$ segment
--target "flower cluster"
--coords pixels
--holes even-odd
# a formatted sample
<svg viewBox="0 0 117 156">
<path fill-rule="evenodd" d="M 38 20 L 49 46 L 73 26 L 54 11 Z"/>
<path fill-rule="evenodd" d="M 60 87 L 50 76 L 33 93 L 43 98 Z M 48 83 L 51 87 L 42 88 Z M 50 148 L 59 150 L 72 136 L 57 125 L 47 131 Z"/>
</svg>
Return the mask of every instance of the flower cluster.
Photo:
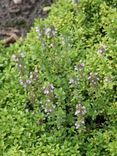
<svg viewBox="0 0 117 156">
<path fill-rule="evenodd" d="M 35 27 L 35 30 L 38 35 L 37 37 L 40 38 L 42 35 L 42 33 L 39 27 Z"/>
<path fill-rule="evenodd" d="M 56 30 L 54 26 L 50 27 L 44 29 L 45 33 L 45 34 L 48 38 L 53 37 L 55 37 L 56 33 Z"/>
<path fill-rule="evenodd" d="M 54 93 L 53 95 L 54 89 L 54 85 L 50 83 L 49 84 L 43 87 L 43 93 L 44 93 L 46 97 L 46 101 L 44 105 L 43 106 L 44 112 L 48 115 L 52 112 L 54 111 L 55 107 L 54 103 L 53 105 Z"/>
<path fill-rule="evenodd" d="M 53 105 L 52 101 L 48 99 L 46 102 L 46 104 L 44 106 L 44 112 L 48 115 L 54 111 L 55 107 L 55 105 Z"/>
<path fill-rule="evenodd" d="M 65 46 L 66 42 L 64 37 L 62 35 L 61 38 L 61 45 L 64 46 Z"/>
<path fill-rule="evenodd" d="M 35 80 L 36 82 L 38 79 L 38 70 L 36 69 L 32 72 L 30 72 L 30 74 L 29 78 L 26 74 L 26 68 L 23 58 L 24 60 L 25 54 L 26 53 L 20 53 L 12 56 L 12 60 L 16 63 L 19 73 L 19 81 L 21 85 L 25 88 L 29 87 L 28 86 L 33 84 Z"/>
<path fill-rule="evenodd" d="M 77 71 L 82 71 L 84 69 L 85 65 L 82 61 L 80 64 L 79 62 L 79 64 L 74 66 L 74 70 Z"/>
<path fill-rule="evenodd" d="M 98 84 L 96 83 L 98 83 L 100 79 L 98 75 L 98 73 L 91 73 L 93 72 L 89 73 L 88 79 L 91 84 L 96 85 Z"/>
<path fill-rule="evenodd" d="M 16 64 L 19 74 L 19 81 L 21 85 L 25 88 L 29 82 L 29 81 L 24 78 L 25 76 L 26 67 L 24 63 L 24 61 L 25 53 L 23 52 L 21 53 L 12 55 L 12 59 Z"/>
<path fill-rule="evenodd" d="M 69 79 L 69 83 L 71 87 L 74 87 L 74 85 L 79 84 L 80 80 L 82 79 L 79 79 L 83 77 L 83 73 L 85 72 L 83 72 L 85 65 L 80 59 L 79 63 L 74 66 L 74 70 L 76 71 L 74 76 Z"/>
<path fill-rule="evenodd" d="M 77 120 L 75 124 L 76 129 L 79 129 L 83 124 L 84 126 L 85 121 L 84 123 L 84 116 L 86 113 L 86 109 L 83 105 L 82 107 L 82 104 L 77 104 L 76 107 L 75 115 L 77 116 Z"/>
<path fill-rule="evenodd" d="M 32 72 L 30 72 L 29 81 L 34 82 L 32 81 L 37 81 L 39 77 L 38 78 L 38 73 L 39 73 L 37 69 L 37 68 Z"/>
<path fill-rule="evenodd" d="M 76 80 L 72 78 L 69 80 L 69 84 L 72 85 L 74 85 L 76 82 Z"/>
<path fill-rule="evenodd" d="M 13 61 L 18 62 L 19 62 L 19 60 L 25 57 L 25 53 L 23 52 L 19 54 L 14 55 L 16 54 L 13 54 L 12 57 Z"/>
<path fill-rule="evenodd" d="M 84 120 L 79 121 L 81 122 L 77 121 L 75 123 L 75 128 L 78 129 L 83 125 L 85 124 Z"/>
<path fill-rule="evenodd" d="M 49 84 L 48 86 L 44 87 L 43 86 L 43 91 L 45 95 L 49 95 L 49 94 L 53 93 L 54 88 L 53 84 Z"/>
<path fill-rule="evenodd" d="M 105 82 L 110 83 L 108 82 L 112 82 L 112 81 L 111 77 L 105 77 Z"/>
<path fill-rule="evenodd" d="M 49 27 L 43 27 L 42 29 L 38 27 L 35 27 L 35 30 L 38 35 L 38 38 L 45 36 L 48 38 L 50 38 L 55 37 L 57 32 L 56 31 L 55 27 L 53 26 Z"/>
<path fill-rule="evenodd" d="M 77 116 L 80 115 L 85 115 L 86 111 L 86 108 L 80 104 L 77 104 L 76 107 L 75 115 Z"/>
<path fill-rule="evenodd" d="M 106 50 L 106 47 L 107 46 L 103 45 L 98 49 L 98 53 L 103 54 L 104 54 Z"/>
<path fill-rule="evenodd" d="M 18 70 L 19 76 L 19 82 L 21 86 L 22 86 L 27 93 L 29 100 L 32 104 L 34 103 L 36 99 L 36 95 L 34 89 L 35 91 L 35 84 L 37 83 L 38 79 L 38 71 L 36 67 L 35 70 L 30 72 L 28 76 L 28 71 L 25 65 L 24 59 L 25 55 L 25 53 L 18 53 L 20 54 L 16 54 L 12 56 L 12 59 L 16 64 Z"/>
<path fill-rule="evenodd" d="M 14 55 L 16 54 L 12 55 L 12 59 L 16 64 L 21 72 L 22 70 L 22 69 L 26 68 L 24 65 L 23 58 L 25 57 L 25 53 L 23 52 L 19 54 Z"/>
</svg>

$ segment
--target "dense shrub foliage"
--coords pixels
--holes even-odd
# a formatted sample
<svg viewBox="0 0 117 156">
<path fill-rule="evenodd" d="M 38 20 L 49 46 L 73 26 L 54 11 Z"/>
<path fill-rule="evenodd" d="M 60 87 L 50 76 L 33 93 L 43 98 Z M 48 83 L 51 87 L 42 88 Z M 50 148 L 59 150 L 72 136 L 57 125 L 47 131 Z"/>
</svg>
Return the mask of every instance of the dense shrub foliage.
<svg viewBox="0 0 117 156">
<path fill-rule="evenodd" d="M 0 156 L 6 156 L 70 156 L 117 156 L 117 68 L 117 14 L 116 10 L 117 4 L 116 0 L 93 0 L 70 1 L 68 0 L 58 0 L 52 7 L 49 17 L 45 20 L 36 20 L 34 26 L 27 36 L 25 40 L 20 40 L 15 44 L 7 48 L 0 46 Z"/>
</svg>

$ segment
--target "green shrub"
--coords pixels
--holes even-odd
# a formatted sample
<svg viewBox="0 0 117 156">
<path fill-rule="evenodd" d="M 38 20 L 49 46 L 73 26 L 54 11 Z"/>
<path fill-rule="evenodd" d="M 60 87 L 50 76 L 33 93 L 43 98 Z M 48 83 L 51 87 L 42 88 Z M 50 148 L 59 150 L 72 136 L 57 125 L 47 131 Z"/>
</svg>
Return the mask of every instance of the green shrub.
<svg viewBox="0 0 117 156">
<path fill-rule="evenodd" d="M 45 20 L 35 20 L 35 24 L 25 40 L 20 41 L 8 48 L 1 46 L 0 67 L 1 72 L 0 77 L 0 106 L 0 119 L 0 153 L 4 156 L 12 155 L 17 156 L 21 155 L 25 156 L 29 155 L 34 156 L 40 155 L 44 156 L 49 155 L 78 156 L 107 156 L 116 156 L 117 154 L 116 142 L 117 136 L 117 97 L 116 93 L 117 89 L 117 65 L 116 61 L 117 53 L 117 31 L 116 27 L 117 23 L 117 14 L 116 9 L 117 3 L 114 1 L 106 1 L 97 0 L 93 1 L 89 0 L 82 0 L 77 4 L 67 0 L 59 0 L 57 3 L 53 4 L 49 17 Z"/>
</svg>

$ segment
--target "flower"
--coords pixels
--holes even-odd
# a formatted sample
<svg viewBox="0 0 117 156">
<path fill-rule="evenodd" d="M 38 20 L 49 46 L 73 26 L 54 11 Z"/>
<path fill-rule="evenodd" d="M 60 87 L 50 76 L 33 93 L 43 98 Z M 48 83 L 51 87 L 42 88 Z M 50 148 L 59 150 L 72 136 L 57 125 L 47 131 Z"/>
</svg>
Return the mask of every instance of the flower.
<svg viewBox="0 0 117 156">
<path fill-rule="evenodd" d="M 52 101 L 49 99 L 47 99 L 47 103 L 50 103 Z"/>
<path fill-rule="evenodd" d="M 44 94 L 48 95 L 49 94 L 53 92 L 54 88 L 53 84 L 49 84 L 48 86 L 42 88 L 44 89 Z"/>
<path fill-rule="evenodd" d="M 76 64 L 74 67 L 75 72 L 76 71 L 78 71 L 78 66 Z"/>
<path fill-rule="evenodd" d="M 54 88 L 53 84 L 50 84 L 50 85 L 51 90 L 55 89 Z"/>
<path fill-rule="evenodd" d="M 30 79 L 33 79 L 33 74 L 34 73 L 30 72 Z"/>
<path fill-rule="evenodd" d="M 33 81 L 34 79 L 34 81 L 38 80 L 38 70 L 36 69 L 32 72 L 30 72 L 30 76 L 29 76 L 31 81 Z"/>
<path fill-rule="evenodd" d="M 103 45 L 98 49 L 98 53 L 102 54 L 105 53 L 106 49 L 106 47 L 107 46 Z"/>
<path fill-rule="evenodd" d="M 85 124 L 84 119 L 79 120 L 81 121 L 77 120 L 75 123 L 76 130 L 77 129 L 78 129 Z"/>
<path fill-rule="evenodd" d="M 53 105 L 53 104 L 49 102 L 50 103 L 47 102 L 44 108 L 44 112 L 48 114 L 49 114 L 54 111 L 55 107 L 55 105 Z"/>
<path fill-rule="evenodd" d="M 16 59 L 16 55 L 13 54 L 12 56 L 12 60 L 15 61 Z"/>
<path fill-rule="evenodd" d="M 30 80 L 31 79 L 27 80 L 26 81 L 27 84 L 31 84 L 33 82 Z"/>
<path fill-rule="evenodd" d="M 18 67 L 21 68 L 22 68 L 22 64 L 18 64 Z"/>
<path fill-rule="evenodd" d="M 78 115 L 80 112 L 80 110 L 76 110 L 75 113 L 75 115 Z"/>
<path fill-rule="evenodd" d="M 99 73 L 91 73 L 93 72 L 89 73 L 88 79 L 92 84 L 96 85 L 99 80 L 100 80 L 98 74 Z"/>
<path fill-rule="evenodd" d="M 80 123 L 79 125 L 78 120 L 75 124 L 76 129 L 79 129 L 80 127 Z"/>
<path fill-rule="evenodd" d="M 85 124 L 84 120 L 81 120 L 81 124 Z"/>
<path fill-rule="evenodd" d="M 80 105 L 82 104 L 77 104 L 76 107 L 75 115 L 77 116 L 80 115 L 85 115 L 86 114 L 86 110 L 85 106 Z"/>
<path fill-rule="evenodd" d="M 15 55 L 14 53 L 12 56 L 12 60 L 17 63 L 20 63 L 25 56 L 25 53 L 23 52 L 20 53 Z"/>
<path fill-rule="evenodd" d="M 86 64 L 82 63 L 80 64 L 79 65 L 79 66 L 81 69 L 85 67 L 85 65 Z"/>
<path fill-rule="evenodd" d="M 74 79 L 70 79 L 69 82 L 69 84 L 75 84 L 76 81 Z"/>
<path fill-rule="evenodd" d="M 45 35 L 49 36 L 51 31 L 51 28 L 45 28 Z"/>
<path fill-rule="evenodd" d="M 62 35 L 61 39 L 61 43 L 63 47 L 65 44 L 65 39 Z"/>
<path fill-rule="evenodd" d="M 42 36 L 41 32 L 39 27 L 35 27 L 35 30 L 38 35 L 38 37 Z"/>
<path fill-rule="evenodd" d="M 25 57 L 25 53 L 23 52 L 21 52 L 20 55 L 23 59 Z"/>
<path fill-rule="evenodd" d="M 19 81 L 22 86 L 24 83 L 21 79 L 20 79 Z"/>
<path fill-rule="evenodd" d="M 48 37 L 54 37 L 56 34 L 56 30 L 54 26 L 50 26 L 52 27 L 45 28 L 44 31 L 45 35 Z"/>
<path fill-rule="evenodd" d="M 51 28 L 51 37 L 54 37 L 56 34 L 57 33 L 55 27 L 53 25 Z"/>
<path fill-rule="evenodd" d="M 77 71 L 82 71 L 84 69 L 85 65 L 84 63 L 80 61 L 81 63 L 78 64 L 74 66 L 74 70 Z"/>
<path fill-rule="evenodd" d="M 12 56 L 12 60 L 15 62 L 19 62 L 19 57 L 17 55 L 13 54 Z"/>
<path fill-rule="evenodd" d="M 111 82 L 111 78 L 109 77 L 105 77 L 105 82 Z"/>
<path fill-rule="evenodd" d="M 44 89 L 44 94 L 48 95 L 50 93 L 48 89 Z"/>
</svg>

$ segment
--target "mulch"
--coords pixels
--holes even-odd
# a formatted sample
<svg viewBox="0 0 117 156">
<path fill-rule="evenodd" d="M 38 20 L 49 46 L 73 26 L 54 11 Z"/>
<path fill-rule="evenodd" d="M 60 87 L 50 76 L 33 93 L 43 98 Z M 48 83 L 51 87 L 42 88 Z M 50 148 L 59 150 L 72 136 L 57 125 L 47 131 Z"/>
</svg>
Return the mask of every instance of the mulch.
<svg viewBox="0 0 117 156">
<path fill-rule="evenodd" d="M 18 4 L 15 4 L 13 0 L 0 0 L 0 39 L 5 39 L 7 36 L 7 38 L 14 34 L 17 35 L 14 37 L 20 36 L 24 37 L 30 29 L 32 25 L 33 27 L 34 19 L 43 18 L 47 17 L 48 13 L 48 11 L 44 11 L 43 8 L 47 6 L 50 6 L 53 2 L 53 0 L 22 0 L 22 3 Z"/>
</svg>

